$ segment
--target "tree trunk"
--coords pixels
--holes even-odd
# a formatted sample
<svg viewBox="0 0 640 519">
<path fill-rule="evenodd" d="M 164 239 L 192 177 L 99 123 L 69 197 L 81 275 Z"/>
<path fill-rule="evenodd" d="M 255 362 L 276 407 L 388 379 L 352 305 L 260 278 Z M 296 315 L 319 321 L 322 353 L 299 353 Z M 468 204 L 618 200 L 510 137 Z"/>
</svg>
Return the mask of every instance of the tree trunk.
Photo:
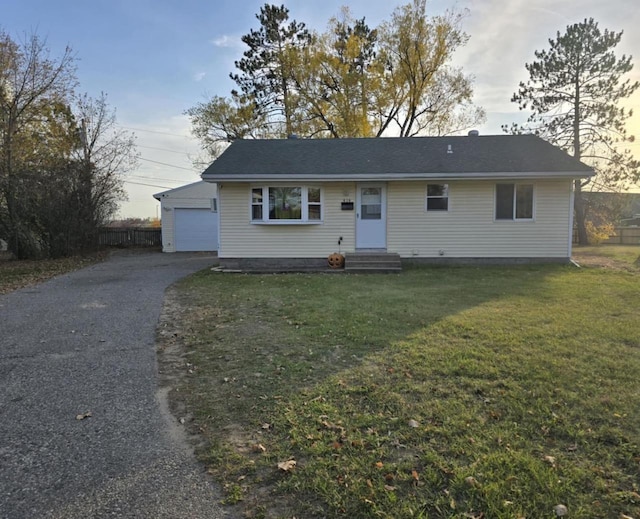
<svg viewBox="0 0 640 519">
<path fill-rule="evenodd" d="M 586 229 L 586 221 L 585 217 L 586 215 L 582 193 L 582 187 L 580 178 L 574 181 L 575 188 L 574 207 L 575 223 L 578 233 L 578 243 L 581 245 L 588 245 L 589 243 L 588 235 Z"/>
<path fill-rule="evenodd" d="M 574 207 L 575 222 L 578 233 L 578 243 L 581 245 L 588 245 L 589 241 L 586 229 L 586 214 L 582 189 L 581 179 L 577 179 L 573 182 L 575 186 Z M 581 95 L 580 86 L 579 75 L 577 72 L 574 81 L 575 88 L 573 130 L 573 136 L 574 156 L 577 160 L 581 159 L 580 122 L 581 118 L 580 107 L 580 99 Z M 577 68 L 580 68 L 579 63 Z"/>
</svg>

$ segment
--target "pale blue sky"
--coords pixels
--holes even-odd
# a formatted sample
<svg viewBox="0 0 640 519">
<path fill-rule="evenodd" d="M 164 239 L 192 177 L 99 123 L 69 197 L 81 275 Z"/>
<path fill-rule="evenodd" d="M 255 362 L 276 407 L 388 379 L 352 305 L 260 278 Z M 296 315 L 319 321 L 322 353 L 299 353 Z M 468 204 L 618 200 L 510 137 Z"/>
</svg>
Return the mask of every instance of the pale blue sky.
<svg viewBox="0 0 640 519">
<path fill-rule="evenodd" d="M 138 170 L 127 177 L 129 201 L 121 205 L 120 216 L 156 216 L 158 206 L 151 194 L 198 180 L 199 171 L 193 169 L 190 158 L 198 154 L 198 143 L 189 135 L 189 124 L 182 112 L 211 95 L 227 95 L 233 85 L 228 76 L 244 49 L 240 37 L 258 24 L 255 15 L 265 2 L 256 0 L 96 0 L 87 3 L 75 0 L 0 0 L 0 27 L 17 40 L 34 32 L 47 40 L 52 56 L 58 56 L 68 44 L 76 53 L 80 91 L 95 97 L 105 91 L 122 127 L 135 130 L 142 159 Z M 433 0 L 428 5 L 429 14 L 442 14 L 447 8 L 469 9 L 463 28 L 471 37 L 469 44 L 456 55 L 454 63 L 475 77 L 475 101 L 488 111 L 488 121 L 479 130 L 484 134 L 499 134 L 501 124 L 523 119 L 509 99 L 520 81 L 526 79 L 525 63 L 534 60 L 534 50 L 548 47 L 547 40 L 570 24 L 593 16 L 603 28 L 625 32 L 619 52 L 634 55 L 633 78 L 640 79 L 640 12 L 636 0 L 463 0 L 457 1 Z M 409 1 L 369 0 L 283 0 L 290 11 L 291 18 L 306 23 L 310 29 L 323 30 L 331 16 L 338 14 L 341 6 L 348 5 L 356 18 L 365 17 L 371 27 L 390 17 L 394 7 Z M 640 135 L 640 117 L 635 115 L 631 130 Z M 640 106 L 640 95 L 636 95 L 631 104 Z M 635 143 L 632 149 L 640 156 L 640 148 Z"/>
</svg>

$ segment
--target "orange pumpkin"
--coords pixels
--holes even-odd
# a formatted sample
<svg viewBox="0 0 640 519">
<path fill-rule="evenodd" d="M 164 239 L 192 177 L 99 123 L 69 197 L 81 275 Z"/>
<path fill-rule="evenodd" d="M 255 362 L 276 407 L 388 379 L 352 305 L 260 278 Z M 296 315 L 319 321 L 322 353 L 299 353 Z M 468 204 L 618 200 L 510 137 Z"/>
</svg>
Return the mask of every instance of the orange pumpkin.
<svg viewBox="0 0 640 519">
<path fill-rule="evenodd" d="M 344 267 L 345 259 L 343 255 L 338 253 L 334 253 L 328 256 L 328 264 L 330 268 L 335 269 L 343 268 Z"/>
</svg>

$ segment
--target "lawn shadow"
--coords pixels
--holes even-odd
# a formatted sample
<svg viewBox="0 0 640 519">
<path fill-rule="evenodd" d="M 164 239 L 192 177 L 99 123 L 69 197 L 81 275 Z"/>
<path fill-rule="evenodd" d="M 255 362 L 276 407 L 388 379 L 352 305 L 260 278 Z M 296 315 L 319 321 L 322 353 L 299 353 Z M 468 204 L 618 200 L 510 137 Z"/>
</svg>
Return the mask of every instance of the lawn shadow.
<svg viewBox="0 0 640 519">
<path fill-rule="evenodd" d="M 216 419 L 235 427 L 237 421 L 259 423 L 261 411 L 272 399 L 281 400 L 324 382 L 327 377 L 362 364 L 369 356 L 387 353 L 399 343 L 448 317 L 493 300 L 528 295 L 542 291 L 547 277 L 574 267 L 555 265 L 529 265 L 509 267 L 412 267 L 399 274 L 344 275 L 298 274 L 244 275 L 214 274 L 206 271 L 187 279 L 177 297 L 184 314 L 176 321 L 188 324 L 188 330 L 181 330 L 189 363 L 197 367 L 195 380 L 201 385 L 216 388 L 215 395 L 201 396 L 221 412 Z"/>
<path fill-rule="evenodd" d="M 303 274 L 240 275 L 204 271 L 185 280 L 172 295 L 181 310 L 171 321 L 180 329 L 164 331 L 170 335 L 178 334 L 182 347 L 182 367 L 189 373 L 179 386 L 179 399 L 193 418 L 192 428 L 207 439 L 206 447 L 200 450 L 201 457 L 218 472 L 239 477 L 265 455 L 261 447 L 274 427 L 286 430 L 288 402 L 301 396 L 320 411 L 327 388 L 351 384 L 350 377 L 361 387 L 366 380 L 375 381 L 384 370 L 403 376 L 411 370 L 393 365 L 393 359 L 404 342 L 419 335 L 427 338 L 437 324 L 448 318 L 493 301 L 545 294 L 546 279 L 576 267 L 564 265 L 524 265 L 504 267 L 410 267 L 400 274 L 342 275 Z M 460 325 L 459 336 L 468 340 L 475 332 Z M 414 362 L 430 362 L 419 355 Z M 359 398 L 366 399 L 366 390 L 361 390 Z M 371 413 L 377 412 L 372 401 Z"/>
</svg>

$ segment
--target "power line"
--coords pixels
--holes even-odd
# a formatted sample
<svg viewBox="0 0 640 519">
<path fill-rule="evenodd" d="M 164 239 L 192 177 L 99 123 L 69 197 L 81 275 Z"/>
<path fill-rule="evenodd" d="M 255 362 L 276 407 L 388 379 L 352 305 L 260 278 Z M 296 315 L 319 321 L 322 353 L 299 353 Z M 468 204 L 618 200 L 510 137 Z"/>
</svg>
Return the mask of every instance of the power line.
<svg viewBox="0 0 640 519">
<path fill-rule="evenodd" d="M 154 187 L 164 189 L 173 189 L 173 187 L 169 186 L 159 185 L 155 184 L 145 183 L 128 180 L 124 180 L 125 183 L 129 183 L 130 184 L 143 186 Z"/>
<path fill-rule="evenodd" d="M 172 179 L 160 177 L 152 177 L 141 175 L 131 175 L 127 178 L 141 179 L 157 181 L 175 182 L 179 183 L 187 181 L 189 180 L 184 179 Z"/>
<path fill-rule="evenodd" d="M 198 171 L 194 168 L 187 168 L 166 163 L 149 159 L 148 159 L 141 157 L 137 157 L 141 160 L 162 165 L 179 169 L 187 170 L 188 171 L 195 172 Z"/>
<path fill-rule="evenodd" d="M 188 153 L 179 151 L 171 150 L 164 148 L 162 148 L 147 146 L 136 144 L 136 148 L 137 147 L 148 149 L 155 150 L 177 154 L 184 155 L 188 156 Z"/>
<path fill-rule="evenodd" d="M 176 134 L 174 133 L 151 130 L 139 128 L 130 127 L 118 125 L 121 128 L 136 131 L 151 133 L 180 137 L 187 138 L 191 138 L 191 137 L 184 135 Z"/>
</svg>

